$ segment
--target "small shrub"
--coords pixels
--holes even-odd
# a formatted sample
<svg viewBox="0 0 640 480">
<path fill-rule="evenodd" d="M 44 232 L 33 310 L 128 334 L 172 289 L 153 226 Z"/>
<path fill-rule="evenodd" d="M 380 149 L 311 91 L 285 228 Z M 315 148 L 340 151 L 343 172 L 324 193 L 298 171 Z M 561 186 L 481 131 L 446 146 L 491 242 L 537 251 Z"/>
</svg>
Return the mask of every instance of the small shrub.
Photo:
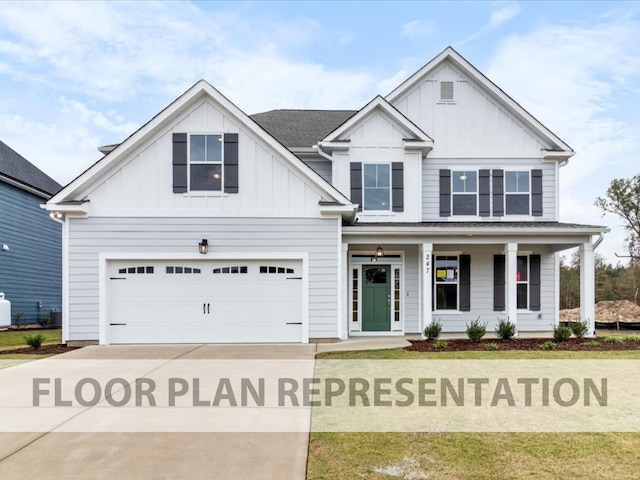
<svg viewBox="0 0 640 480">
<path fill-rule="evenodd" d="M 41 334 L 38 334 L 34 335 L 28 335 L 24 337 L 27 344 L 28 345 L 35 349 L 39 349 L 45 339 L 45 337 Z"/>
<path fill-rule="evenodd" d="M 486 344 L 485 345 L 485 349 L 488 350 L 498 350 L 498 344 L 495 342 L 491 342 Z"/>
<path fill-rule="evenodd" d="M 618 337 L 606 337 L 605 336 L 604 341 L 611 344 L 616 344 L 623 343 L 624 341 L 622 338 Z"/>
<path fill-rule="evenodd" d="M 640 335 L 629 335 L 624 337 L 624 341 L 629 341 L 627 342 L 636 341 L 640 341 Z"/>
<path fill-rule="evenodd" d="M 442 330 L 442 326 L 440 322 L 435 320 L 431 320 L 433 321 L 425 328 L 424 333 L 427 340 L 437 340 L 440 335 Z"/>
<path fill-rule="evenodd" d="M 47 328 L 49 326 L 50 322 L 50 318 L 49 314 L 43 314 L 39 316 L 38 321 L 39 325 L 43 328 Z"/>
<path fill-rule="evenodd" d="M 21 328 L 23 326 L 24 322 L 24 314 L 21 312 L 16 312 L 16 313 L 12 315 L 13 323 L 17 328 Z"/>
<path fill-rule="evenodd" d="M 486 333 L 486 322 L 482 324 L 479 320 L 480 316 L 479 318 L 467 325 L 466 333 L 469 339 L 474 342 L 479 342 L 483 338 Z"/>
<path fill-rule="evenodd" d="M 591 348 L 596 348 L 600 346 L 600 342 L 596 341 L 588 341 L 590 342 L 585 342 L 584 345 Z"/>
<path fill-rule="evenodd" d="M 589 322 L 590 321 L 586 320 L 581 322 L 571 322 L 570 327 L 572 332 L 576 337 L 581 338 L 587 334 L 589 330 Z"/>
<path fill-rule="evenodd" d="M 509 340 L 514 338 L 516 334 L 516 327 L 515 323 L 511 322 L 507 319 L 500 319 L 496 327 L 495 331 L 497 336 L 502 339 Z"/>
<path fill-rule="evenodd" d="M 557 344 L 551 341 L 547 341 L 540 345 L 541 350 L 542 349 L 545 350 L 554 350 L 557 348 Z"/>
<path fill-rule="evenodd" d="M 553 332 L 553 338 L 555 342 L 562 342 L 566 341 L 571 337 L 572 333 L 571 328 L 566 326 L 559 325 L 554 327 Z"/>
<path fill-rule="evenodd" d="M 448 346 L 448 342 L 444 340 L 438 340 L 434 342 L 434 348 L 439 349 L 446 349 Z"/>
</svg>

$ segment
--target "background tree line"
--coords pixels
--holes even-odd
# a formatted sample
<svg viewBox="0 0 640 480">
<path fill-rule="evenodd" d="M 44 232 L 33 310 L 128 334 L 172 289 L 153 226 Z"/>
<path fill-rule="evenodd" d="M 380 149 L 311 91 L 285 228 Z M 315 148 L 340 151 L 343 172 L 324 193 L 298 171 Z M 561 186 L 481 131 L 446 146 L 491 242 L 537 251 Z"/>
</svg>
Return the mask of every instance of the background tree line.
<svg viewBox="0 0 640 480">
<path fill-rule="evenodd" d="M 631 178 L 613 179 L 604 197 L 598 197 L 594 203 L 606 214 L 614 214 L 623 220 L 624 226 L 628 233 L 625 243 L 626 251 L 623 255 L 628 259 L 628 265 L 618 263 L 614 266 L 606 262 L 601 255 L 595 253 L 595 298 L 596 302 L 603 300 L 628 300 L 638 305 L 640 286 L 640 174 Z M 580 260 L 578 250 L 570 258 L 562 257 L 560 268 L 560 309 L 575 308 L 579 307 L 580 291 Z"/>
</svg>

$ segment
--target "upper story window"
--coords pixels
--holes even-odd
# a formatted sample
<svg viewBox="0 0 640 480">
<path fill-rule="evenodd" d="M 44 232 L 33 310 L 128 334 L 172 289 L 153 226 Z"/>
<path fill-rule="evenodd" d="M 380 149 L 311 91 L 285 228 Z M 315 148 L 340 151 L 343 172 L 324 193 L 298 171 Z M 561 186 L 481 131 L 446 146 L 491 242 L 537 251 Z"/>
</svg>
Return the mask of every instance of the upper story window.
<svg viewBox="0 0 640 480">
<path fill-rule="evenodd" d="M 452 186 L 451 190 L 452 194 L 452 215 L 469 215 L 473 216 L 477 215 L 477 194 L 478 190 L 477 171 L 452 171 L 451 176 Z"/>
<path fill-rule="evenodd" d="M 387 211 L 391 210 L 391 187 L 390 183 L 391 177 L 389 164 L 363 164 L 363 209 L 371 211 Z"/>
<path fill-rule="evenodd" d="M 189 137 L 190 191 L 222 191 L 223 135 L 219 134 L 191 134 Z"/>
<path fill-rule="evenodd" d="M 530 172 L 526 171 L 505 171 L 505 213 L 508 215 L 530 215 Z"/>
</svg>

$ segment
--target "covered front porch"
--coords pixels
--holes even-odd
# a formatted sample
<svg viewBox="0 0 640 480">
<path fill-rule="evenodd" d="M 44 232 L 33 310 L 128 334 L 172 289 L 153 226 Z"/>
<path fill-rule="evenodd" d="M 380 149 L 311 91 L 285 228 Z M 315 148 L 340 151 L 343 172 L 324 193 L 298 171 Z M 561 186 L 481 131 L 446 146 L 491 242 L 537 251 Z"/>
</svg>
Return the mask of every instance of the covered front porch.
<svg viewBox="0 0 640 480">
<path fill-rule="evenodd" d="M 343 269 L 343 302 L 341 338 L 360 336 L 421 334 L 432 321 L 440 322 L 445 333 L 464 332 L 468 323 L 476 319 L 487 323 L 487 331 L 492 331 L 499 320 L 507 319 L 516 324 L 519 332 L 548 332 L 557 324 L 559 317 L 559 252 L 579 246 L 581 262 L 581 303 L 582 321 L 588 322 L 590 335 L 594 334 L 594 249 L 604 228 L 557 223 L 516 228 L 512 224 L 481 224 L 454 226 L 448 224 L 382 225 L 365 224 L 343 227 L 342 259 Z"/>
</svg>

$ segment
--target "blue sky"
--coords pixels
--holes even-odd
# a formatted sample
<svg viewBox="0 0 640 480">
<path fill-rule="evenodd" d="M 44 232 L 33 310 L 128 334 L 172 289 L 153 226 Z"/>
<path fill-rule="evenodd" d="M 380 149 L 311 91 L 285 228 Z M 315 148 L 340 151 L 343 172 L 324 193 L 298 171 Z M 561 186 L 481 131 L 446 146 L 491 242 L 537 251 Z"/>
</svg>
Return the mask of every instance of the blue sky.
<svg viewBox="0 0 640 480">
<path fill-rule="evenodd" d="M 561 174 L 561 221 L 611 225 L 613 230 L 598 250 L 615 263 L 614 252 L 622 253 L 624 234 L 617 217 L 602 217 L 592 201 L 604 193 L 611 179 L 640 174 L 640 2 L 133 2 L 129 3 L 107 2 L 1 2 L 0 11 L 0 139 L 64 185 L 100 157 L 96 146 L 121 141 L 199 79 L 204 77 L 248 114 L 276 108 L 359 108 L 378 93 L 382 96 L 450 44 L 578 152 Z"/>
</svg>

